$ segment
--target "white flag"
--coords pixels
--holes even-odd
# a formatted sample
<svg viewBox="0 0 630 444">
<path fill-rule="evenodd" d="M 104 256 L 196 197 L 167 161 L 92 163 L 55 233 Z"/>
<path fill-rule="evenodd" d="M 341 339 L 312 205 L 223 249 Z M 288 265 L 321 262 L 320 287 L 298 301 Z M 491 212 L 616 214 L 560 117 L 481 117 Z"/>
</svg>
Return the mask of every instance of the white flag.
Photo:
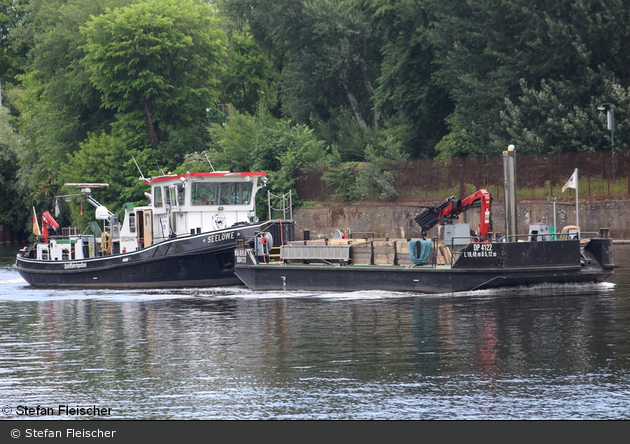
<svg viewBox="0 0 630 444">
<path fill-rule="evenodd" d="M 55 203 L 55 217 L 58 217 L 60 213 L 60 209 L 59 207 L 58 200 L 56 200 Z"/>
<path fill-rule="evenodd" d="M 566 184 L 563 186 L 562 191 L 563 193 L 567 188 L 571 188 L 576 189 L 577 185 L 577 169 L 576 169 Z"/>
</svg>

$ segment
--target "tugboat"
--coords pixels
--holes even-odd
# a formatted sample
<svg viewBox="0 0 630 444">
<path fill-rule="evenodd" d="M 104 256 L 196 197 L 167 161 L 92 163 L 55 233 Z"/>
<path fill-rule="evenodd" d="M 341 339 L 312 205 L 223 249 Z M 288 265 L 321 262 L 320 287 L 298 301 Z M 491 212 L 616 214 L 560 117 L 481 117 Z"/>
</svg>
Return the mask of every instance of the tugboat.
<svg viewBox="0 0 630 444">
<path fill-rule="evenodd" d="M 143 180 L 151 187 L 151 193 L 145 193 L 150 203 L 145 206 L 123 205 L 123 221 L 92 197 L 92 189 L 109 185 L 85 183 L 64 184 L 80 188 L 81 193 L 64 197 L 81 197 L 96 208 L 95 215 L 98 222 L 89 222 L 89 229 L 82 233 L 75 228 L 62 228 L 59 234 L 59 226 L 50 213 L 45 211 L 42 218 L 43 234 L 38 236 L 36 242 L 18 253 L 14 267 L 30 286 L 45 288 L 159 288 L 216 286 L 240 284 L 240 280 L 234 274 L 234 248 L 237 242 L 253 239 L 257 233 L 268 233 L 273 248 L 273 239 L 293 240 L 293 221 L 274 221 L 260 222 L 254 211 L 256 194 L 266 183 L 266 172 L 214 172 L 205 173 L 170 174 Z M 50 229 L 58 232 L 51 236 Z"/>
</svg>

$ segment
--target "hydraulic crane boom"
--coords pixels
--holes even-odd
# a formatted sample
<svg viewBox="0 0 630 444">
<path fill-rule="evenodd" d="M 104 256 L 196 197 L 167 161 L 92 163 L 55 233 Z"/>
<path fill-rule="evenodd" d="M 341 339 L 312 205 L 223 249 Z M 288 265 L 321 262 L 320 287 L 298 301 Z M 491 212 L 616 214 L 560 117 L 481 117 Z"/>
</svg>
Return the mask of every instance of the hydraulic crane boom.
<svg viewBox="0 0 630 444">
<path fill-rule="evenodd" d="M 49 228 L 53 228 L 56 232 L 60 227 L 56 220 L 52 216 L 48 211 L 44 211 L 42 215 L 42 233 L 44 237 L 45 242 L 48 242 L 49 236 Z"/>
<path fill-rule="evenodd" d="M 488 235 L 492 229 L 491 210 L 492 195 L 486 189 L 482 189 L 463 199 L 456 199 L 455 196 L 451 196 L 441 203 L 433 207 L 426 208 L 424 212 L 412 219 L 422 228 L 422 235 L 425 236 L 427 231 L 438 223 L 443 225 L 457 218 L 462 213 L 466 211 L 474 205 L 480 202 L 481 214 L 478 230 L 478 236 L 482 242 L 488 239 Z"/>
</svg>

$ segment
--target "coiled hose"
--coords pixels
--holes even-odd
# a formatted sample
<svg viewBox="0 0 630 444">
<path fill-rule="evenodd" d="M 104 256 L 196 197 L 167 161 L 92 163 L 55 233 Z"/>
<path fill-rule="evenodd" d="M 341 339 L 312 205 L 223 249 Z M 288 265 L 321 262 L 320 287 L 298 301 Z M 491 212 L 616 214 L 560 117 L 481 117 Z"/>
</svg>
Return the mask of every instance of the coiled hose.
<svg viewBox="0 0 630 444">
<path fill-rule="evenodd" d="M 423 265 L 428 262 L 430 256 L 432 252 L 433 246 L 432 242 L 429 240 L 413 240 L 408 243 L 409 255 L 410 259 L 414 264 L 419 265 Z"/>
</svg>

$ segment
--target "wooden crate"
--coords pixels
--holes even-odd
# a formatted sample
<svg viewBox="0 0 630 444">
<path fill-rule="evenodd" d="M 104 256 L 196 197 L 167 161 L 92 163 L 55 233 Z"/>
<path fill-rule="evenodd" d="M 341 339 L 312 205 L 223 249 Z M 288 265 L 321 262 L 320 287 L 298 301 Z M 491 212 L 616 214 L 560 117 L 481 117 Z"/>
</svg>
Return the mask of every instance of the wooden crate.
<svg viewBox="0 0 630 444">
<path fill-rule="evenodd" d="M 359 243 L 351 246 L 352 262 L 354 264 L 363 265 L 367 265 L 371 264 L 372 252 L 371 246 L 369 242 L 367 243 Z"/>
</svg>

